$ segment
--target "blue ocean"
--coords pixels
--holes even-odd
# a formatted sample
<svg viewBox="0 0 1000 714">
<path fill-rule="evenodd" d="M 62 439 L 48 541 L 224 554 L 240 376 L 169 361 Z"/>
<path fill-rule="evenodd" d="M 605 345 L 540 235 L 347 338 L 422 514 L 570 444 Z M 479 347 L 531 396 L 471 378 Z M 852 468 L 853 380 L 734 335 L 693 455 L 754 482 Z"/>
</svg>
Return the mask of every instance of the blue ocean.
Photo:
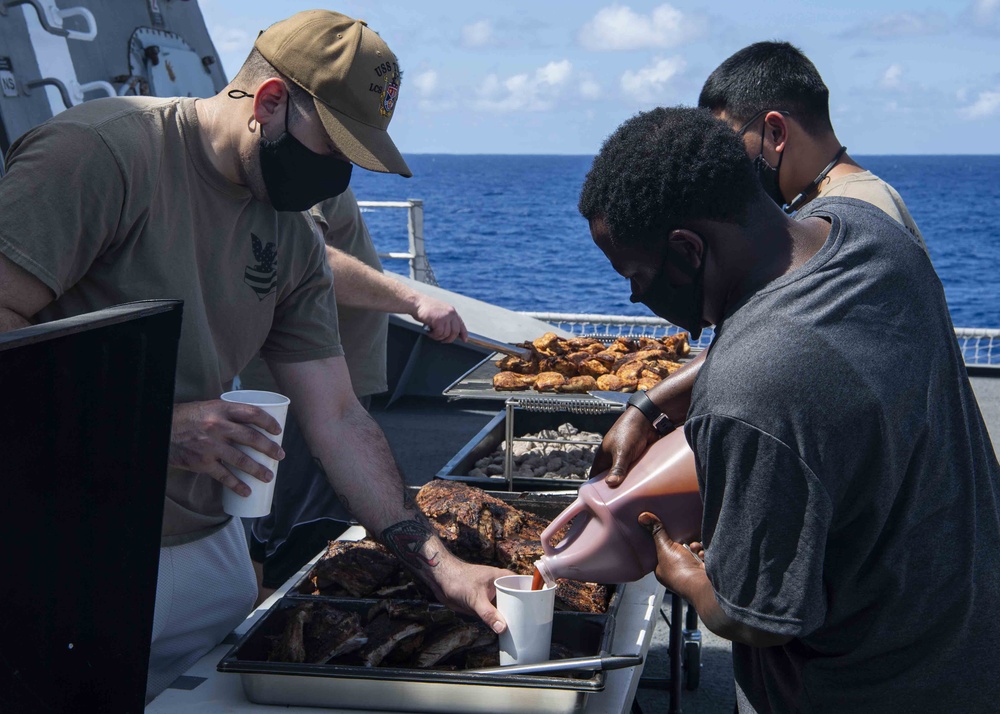
<svg viewBox="0 0 1000 714">
<path fill-rule="evenodd" d="M 591 156 L 411 155 L 406 158 L 415 176 L 411 179 L 356 170 L 351 183 L 359 200 L 398 200 L 415 197 L 424 200 L 426 249 L 439 284 L 446 289 L 516 310 L 637 315 L 651 314 L 641 305 L 630 304 L 628 283 L 616 274 L 590 238 L 586 223 L 576 211 L 577 199 Z M 893 185 L 902 196 L 925 237 L 933 263 L 944 287 L 955 326 L 1000 328 L 1000 156 L 858 156 L 858 162 Z M 364 214 L 379 252 L 406 250 L 406 210 L 370 209 Z M 405 262 L 387 260 L 386 269 L 406 274 Z"/>
</svg>

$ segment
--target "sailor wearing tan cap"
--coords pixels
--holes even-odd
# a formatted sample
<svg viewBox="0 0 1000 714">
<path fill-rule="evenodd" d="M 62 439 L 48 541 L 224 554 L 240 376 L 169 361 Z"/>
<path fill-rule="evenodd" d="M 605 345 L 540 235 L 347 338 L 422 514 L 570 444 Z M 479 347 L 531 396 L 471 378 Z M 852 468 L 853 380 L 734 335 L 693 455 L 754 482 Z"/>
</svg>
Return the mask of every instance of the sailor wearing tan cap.
<svg viewBox="0 0 1000 714">
<path fill-rule="evenodd" d="M 354 398 L 338 334 L 333 283 L 322 243 L 299 211 L 346 190 L 353 166 L 410 176 L 410 171 L 386 131 L 399 97 L 400 73 L 395 55 L 364 23 L 330 11 L 302 12 L 265 30 L 238 76 L 221 93 L 208 99 L 131 97 L 97 100 L 72 108 L 18 138 L 8 154 L 8 173 L 0 182 L 0 331 L 84 313 L 122 302 L 151 298 L 182 298 L 185 303 L 178 362 L 147 697 L 152 698 L 232 630 L 254 603 L 256 585 L 241 525 L 222 511 L 222 489 L 247 492 L 229 469 L 237 467 L 266 482 L 273 475 L 237 450 L 239 443 L 281 459 L 282 451 L 250 426 L 277 433 L 277 423 L 256 407 L 224 403 L 217 398 L 259 351 L 268 362 L 281 390 L 289 396 L 310 447 L 355 517 L 384 542 L 450 606 L 476 613 L 497 630 L 504 624 L 492 604 L 492 580 L 504 571 L 464 563 L 450 555 L 406 497 L 403 484 L 383 434 Z M 137 474 L 136 478 L 162 478 L 161 474 Z"/>
</svg>

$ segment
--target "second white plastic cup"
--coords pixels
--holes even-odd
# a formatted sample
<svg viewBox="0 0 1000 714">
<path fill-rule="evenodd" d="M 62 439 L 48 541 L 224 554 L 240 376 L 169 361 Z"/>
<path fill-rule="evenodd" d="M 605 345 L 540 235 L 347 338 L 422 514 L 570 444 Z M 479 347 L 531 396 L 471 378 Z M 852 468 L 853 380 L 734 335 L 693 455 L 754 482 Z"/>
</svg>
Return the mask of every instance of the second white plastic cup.
<svg viewBox="0 0 1000 714">
<path fill-rule="evenodd" d="M 499 635 L 500 665 L 530 664 L 549 660 L 556 585 L 545 585 L 543 589 L 535 591 L 531 590 L 532 576 L 524 575 L 502 576 L 495 580 L 497 608 L 506 620 L 507 629 Z"/>
<path fill-rule="evenodd" d="M 270 512 L 277 473 L 278 461 L 252 448 L 247 446 L 237 445 L 239 449 L 255 461 L 269 469 L 276 476 L 268 484 L 234 467 L 229 467 L 237 477 L 251 489 L 251 496 L 241 496 L 228 488 L 223 488 L 223 510 L 230 515 L 242 517 L 257 517 L 266 515 Z M 285 396 L 271 392 L 255 390 L 238 390 L 222 394 L 221 399 L 227 402 L 253 405 L 267 412 L 278 422 L 282 431 L 277 435 L 271 434 L 255 426 L 253 427 L 280 446 L 290 400 Z"/>
</svg>

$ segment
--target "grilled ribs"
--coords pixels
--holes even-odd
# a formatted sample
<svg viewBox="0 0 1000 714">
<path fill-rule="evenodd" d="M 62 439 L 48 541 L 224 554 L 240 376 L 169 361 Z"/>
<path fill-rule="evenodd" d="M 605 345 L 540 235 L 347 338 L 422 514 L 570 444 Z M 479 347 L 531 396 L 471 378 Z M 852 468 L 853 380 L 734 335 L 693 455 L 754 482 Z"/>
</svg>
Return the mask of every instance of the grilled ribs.
<svg viewBox="0 0 1000 714">
<path fill-rule="evenodd" d="M 354 597 L 369 597 L 382 587 L 390 583 L 398 583 L 403 573 L 403 565 L 387 549 L 372 539 L 365 539 L 357 542 L 345 541 L 330 541 L 325 555 L 317 563 L 310 576 L 310 581 L 313 587 L 312 594 L 332 594 L 339 588 Z"/>
<path fill-rule="evenodd" d="M 309 602 L 298 606 L 289 612 L 285 628 L 281 636 L 274 641 L 268 656 L 269 661 L 322 664 L 333 658 L 352 652 L 367 644 L 367 637 L 361 627 L 360 620 L 357 614 L 345 612 L 326 604 Z"/>
<path fill-rule="evenodd" d="M 480 489 L 456 482 L 436 479 L 422 487 L 415 498 L 417 505 L 428 518 L 438 535 L 452 553 L 468 561 L 499 566 L 524 575 L 532 574 L 535 562 L 544 554 L 539 537 L 549 523 L 538 516 L 520 510 Z M 608 589 L 602 585 L 559 579 L 556 592 L 556 609 L 600 614 L 606 611 L 609 597 Z M 565 531 L 556 534 L 554 541 L 560 540 Z"/>
</svg>

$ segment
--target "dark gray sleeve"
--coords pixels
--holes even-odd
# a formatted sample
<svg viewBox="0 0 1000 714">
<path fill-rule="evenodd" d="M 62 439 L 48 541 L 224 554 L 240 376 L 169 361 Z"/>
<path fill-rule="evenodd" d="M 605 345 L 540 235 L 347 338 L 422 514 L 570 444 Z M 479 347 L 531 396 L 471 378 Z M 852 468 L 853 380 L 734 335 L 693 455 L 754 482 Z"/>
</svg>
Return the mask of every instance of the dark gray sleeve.
<svg viewBox="0 0 1000 714">
<path fill-rule="evenodd" d="M 833 507 L 827 491 L 815 474 L 789 446 L 743 421 L 728 417 L 704 416 L 689 420 L 685 431 L 696 457 L 704 498 L 703 540 L 706 547 L 706 569 L 722 609 L 734 620 L 761 630 L 797 637 L 807 635 L 821 625 L 827 613 L 823 576 L 824 554 Z"/>
</svg>

